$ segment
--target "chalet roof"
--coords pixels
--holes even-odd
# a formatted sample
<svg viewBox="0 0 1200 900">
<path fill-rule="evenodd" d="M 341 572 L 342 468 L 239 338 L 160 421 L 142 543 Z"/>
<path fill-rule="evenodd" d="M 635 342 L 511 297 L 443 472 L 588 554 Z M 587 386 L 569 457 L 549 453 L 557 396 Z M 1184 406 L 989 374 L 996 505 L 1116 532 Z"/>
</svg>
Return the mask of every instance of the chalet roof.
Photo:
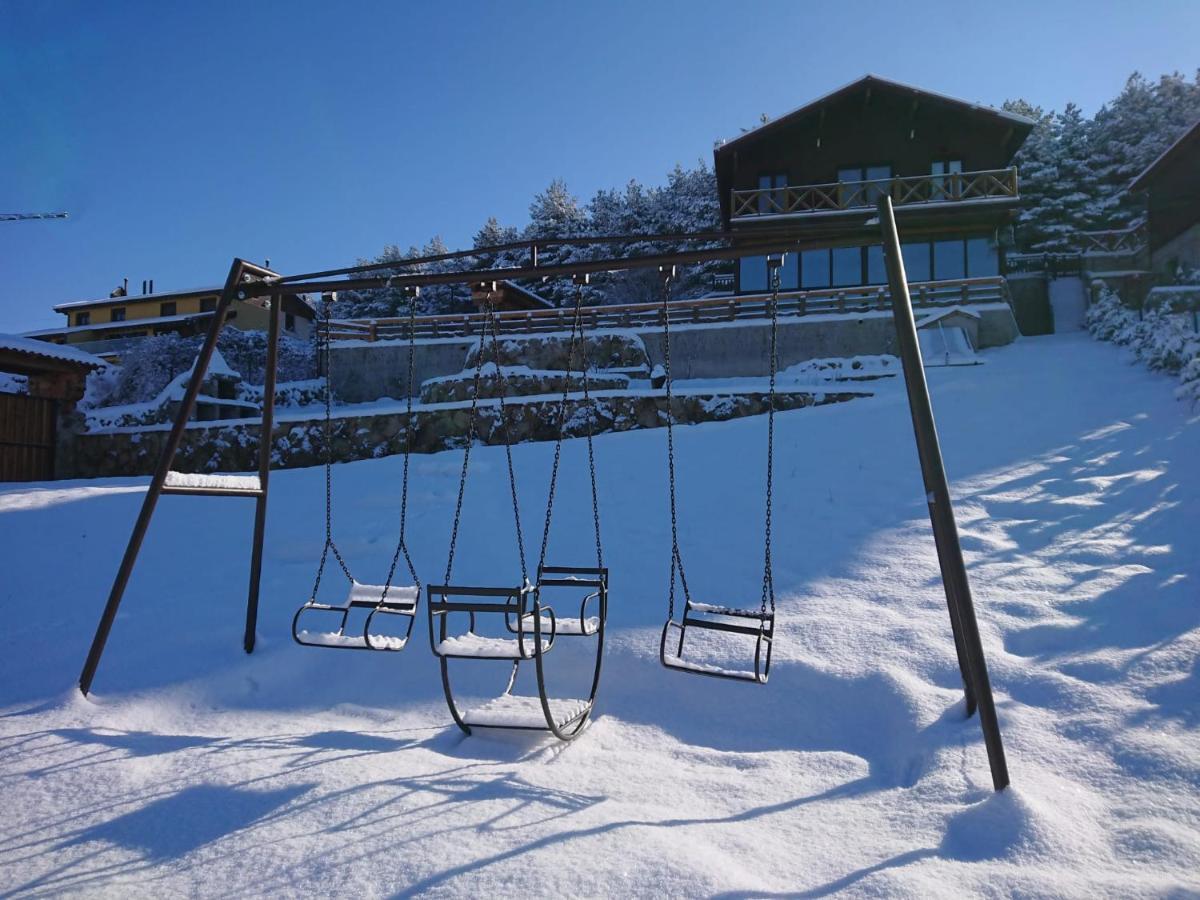
<svg viewBox="0 0 1200 900">
<path fill-rule="evenodd" d="M 550 301 L 536 293 L 510 280 L 504 280 L 502 283 L 505 289 L 511 290 L 527 299 L 532 305 L 548 308 L 554 308 L 554 304 Z"/>
<path fill-rule="evenodd" d="M 18 359 L 25 358 L 36 358 L 52 365 L 57 364 L 65 369 L 93 369 L 108 366 L 104 360 L 78 349 L 21 336 L 0 333 L 0 354 Z"/>
<path fill-rule="evenodd" d="M 1198 121 L 1182 135 L 1130 183 L 1129 190 L 1134 191 L 1145 190 L 1164 172 L 1178 161 L 1189 157 L 1194 159 L 1200 152 L 1200 121 Z"/>
<path fill-rule="evenodd" d="M 1033 120 L 1021 115 L 974 103 L 888 79 L 872 74 L 868 74 L 860 78 L 767 122 L 722 143 L 716 147 L 715 153 L 721 155 L 739 143 L 755 139 L 806 115 L 817 111 L 824 106 L 850 95 L 865 87 L 876 87 L 897 93 L 902 93 L 927 99 L 1003 123 L 1023 128 L 1026 133 L 1036 124 Z"/>
<path fill-rule="evenodd" d="M 209 318 L 215 313 L 211 311 L 205 312 L 154 317 L 128 319 L 120 321 L 76 326 L 68 326 L 25 332 L 23 337 L 34 338 L 104 330 L 136 329 L 154 325 L 170 324 Z"/>
</svg>

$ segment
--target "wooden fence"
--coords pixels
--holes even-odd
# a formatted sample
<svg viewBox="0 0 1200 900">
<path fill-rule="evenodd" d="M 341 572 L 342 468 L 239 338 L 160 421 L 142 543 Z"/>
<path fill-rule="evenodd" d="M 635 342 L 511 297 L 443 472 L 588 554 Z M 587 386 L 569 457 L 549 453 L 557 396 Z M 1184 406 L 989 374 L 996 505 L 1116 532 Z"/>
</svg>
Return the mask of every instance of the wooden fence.
<svg viewBox="0 0 1200 900">
<path fill-rule="evenodd" d="M 895 206 L 1001 199 L 1015 199 L 1019 196 L 1016 167 L 1005 169 L 895 177 L 875 180 L 731 191 L 731 218 L 735 220 L 755 217 L 858 210 L 874 206 L 880 197 L 890 194 Z"/>
<path fill-rule="evenodd" d="M 780 292 L 780 316 L 791 317 L 830 313 L 858 312 L 889 309 L 890 293 L 884 285 L 801 291 Z M 769 294 L 756 294 L 674 301 L 668 305 L 671 324 L 709 324 L 768 318 Z M 1006 280 L 999 276 L 911 284 L 913 302 L 916 307 L 938 307 L 1010 301 Z M 656 303 L 589 307 L 582 312 L 585 329 L 638 329 L 662 327 L 662 304 Z M 496 313 L 501 332 L 508 334 L 552 333 L 570 330 L 573 311 L 567 308 Z M 331 324 L 331 339 L 376 341 L 408 338 L 408 318 L 334 320 Z M 483 315 L 473 314 L 422 316 L 414 320 L 417 339 L 472 337 L 482 334 Z"/>
</svg>

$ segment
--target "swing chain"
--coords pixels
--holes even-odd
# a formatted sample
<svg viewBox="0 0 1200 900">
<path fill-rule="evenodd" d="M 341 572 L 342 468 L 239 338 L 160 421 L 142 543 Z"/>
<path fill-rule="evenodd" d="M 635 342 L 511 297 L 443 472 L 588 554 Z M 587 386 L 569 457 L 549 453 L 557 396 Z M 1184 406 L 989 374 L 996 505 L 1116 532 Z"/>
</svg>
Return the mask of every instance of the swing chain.
<svg viewBox="0 0 1200 900">
<path fill-rule="evenodd" d="M 764 569 L 760 615 L 762 620 L 760 627 L 765 627 L 768 605 L 773 618 L 775 610 L 775 599 L 773 587 L 772 542 L 773 457 L 777 361 L 778 311 L 782 258 L 769 258 L 768 263 L 771 269 L 770 330 L 767 461 L 766 466 L 766 492 L 764 538 Z"/>
<path fill-rule="evenodd" d="M 507 380 L 503 372 L 500 360 L 499 330 L 494 308 L 489 301 L 486 312 L 492 334 L 493 356 L 499 389 L 498 405 L 499 421 L 504 441 L 514 518 L 516 537 L 522 577 L 522 588 L 529 583 L 524 542 L 520 516 L 517 486 L 505 398 L 507 393 Z"/>
<path fill-rule="evenodd" d="M 322 361 L 324 373 L 324 423 L 323 427 L 324 445 L 325 515 L 325 541 L 311 594 L 312 599 L 317 596 L 330 550 L 332 551 L 342 571 L 350 582 L 355 581 L 333 538 L 332 505 L 332 397 L 331 374 L 331 294 L 323 298 L 321 329 L 318 334 L 318 354 Z"/>
<path fill-rule="evenodd" d="M 485 301 L 484 320 L 481 324 L 477 357 L 473 380 L 468 430 L 460 476 L 447 563 L 443 584 L 450 584 L 467 478 L 471 451 L 477 432 L 476 421 L 480 391 L 484 354 L 484 342 L 487 336 L 487 315 L 491 308 L 492 297 L 489 291 Z"/>
<path fill-rule="evenodd" d="M 567 366 L 563 379 L 563 389 L 558 408 L 558 430 L 549 483 L 546 512 L 538 566 L 539 574 L 544 564 L 547 556 L 557 481 L 560 465 L 563 439 L 565 431 L 567 402 L 569 397 L 571 368 L 580 339 L 582 328 L 581 306 L 583 297 L 582 284 L 577 290 L 568 345 Z M 584 383 L 586 386 L 586 364 L 582 364 L 580 369 L 584 374 Z"/>
<path fill-rule="evenodd" d="M 406 430 L 403 469 L 399 537 L 383 588 L 380 604 L 385 602 L 392 585 L 392 580 L 398 564 L 399 556 L 403 555 L 419 597 L 420 594 L 420 581 L 407 546 L 406 532 L 407 507 L 409 487 L 410 459 L 414 437 L 413 416 L 413 397 L 415 370 L 415 317 L 416 297 L 412 295 L 409 299 L 409 347 L 407 373 Z"/>
<path fill-rule="evenodd" d="M 664 266 L 659 269 L 662 280 L 662 297 L 663 343 L 668 454 L 668 474 L 672 544 L 668 607 L 668 619 L 674 619 L 676 572 L 679 577 L 686 603 L 690 603 L 690 594 L 687 583 L 679 546 L 676 498 L 676 472 L 673 436 L 673 419 L 672 380 L 670 350 L 669 306 L 670 288 L 674 275 L 674 266 Z"/>
</svg>

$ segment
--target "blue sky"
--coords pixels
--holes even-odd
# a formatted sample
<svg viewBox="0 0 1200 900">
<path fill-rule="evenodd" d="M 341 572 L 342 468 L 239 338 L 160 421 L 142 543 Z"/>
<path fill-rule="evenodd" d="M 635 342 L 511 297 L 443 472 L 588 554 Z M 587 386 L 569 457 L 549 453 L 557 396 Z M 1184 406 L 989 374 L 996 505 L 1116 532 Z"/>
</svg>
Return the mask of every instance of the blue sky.
<svg viewBox="0 0 1200 900">
<path fill-rule="evenodd" d="M 235 254 L 294 272 L 350 263 L 393 242 L 407 247 L 440 233 L 450 246 L 464 246 L 488 215 L 522 226 L 531 195 L 559 176 L 582 198 L 632 178 L 658 183 L 676 162 L 710 161 L 713 141 L 754 123 L 761 112 L 777 114 L 869 72 L 992 105 L 1018 96 L 1052 109 L 1074 100 L 1090 115 L 1136 68 L 1151 78 L 1176 69 L 1191 75 L 1199 64 L 1200 2 L 1006 2 L 1002 4 L 811 2 L 416 3 L 390 2 L 115 3 L 0 0 L 0 211 L 69 210 L 67 222 L 0 223 L 0 331 L 60 324 L 51 303 L 104 295 L 122 279 L 154 278 L 158 290 L 218 284 Z"/>
</svg>

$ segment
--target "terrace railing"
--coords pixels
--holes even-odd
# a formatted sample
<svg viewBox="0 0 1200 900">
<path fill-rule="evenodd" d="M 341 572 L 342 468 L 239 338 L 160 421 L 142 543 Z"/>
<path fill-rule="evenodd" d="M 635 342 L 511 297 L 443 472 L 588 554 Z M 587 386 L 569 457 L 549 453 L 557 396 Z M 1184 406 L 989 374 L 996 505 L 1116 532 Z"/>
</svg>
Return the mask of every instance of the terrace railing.
<svg viewBox="0 0 1200 900">
<path fill-rule="evenodd" d="M 1077 233 L 1072 241 L 1078 249 L 1085 253 L 1136 254 L 1148 244 L 1147 229 L 1143 223 L 1130 228 Z"/>
<path fill-rule="evenodd" d="M 1018 179 L 1016 167 L 1006 169 L 896 177 L 875 180 L 731 191 L 731 218 L 736 221 L 772 216 L 794 216 L 862 210 L 874 207 L 880 197 L 890 194 L 894 207 L 1018 199 Z"/>
<path fill-rule="evenodd" d="M 780 292 L 780 315 L 794 317 L 817 314 L 862 312 L 889 309 L 890 293 L 884 285 L 815 290 Z M 673 301 L 668 305 L 671 324 L 709 324 L 768 318 L 769 294 Z M 972 278 L 911 284 L 913 302 L 918 308 L 1002 302 L 1010 302 L 1007 283 L 1003 277 Z M 657 328 L 662 326 L 662 305 L 655 303 L 588 307 L 583 310 L 584 327 L 595 329 Z M 497 318 L 501 331 L 509 335 L 570 331 L 572 311 L 568 309 L 499 312 Z M 335 340 L 392 340 L 409 338 L 407 317 L 363 320 L 336 320 L 331 323 L 331 337 Z M 420 316 L 414 321 L 416 339 L 463 338 L 479 337 L 483 328 L 483 315 L 475 314 Z"/>
</svg>

